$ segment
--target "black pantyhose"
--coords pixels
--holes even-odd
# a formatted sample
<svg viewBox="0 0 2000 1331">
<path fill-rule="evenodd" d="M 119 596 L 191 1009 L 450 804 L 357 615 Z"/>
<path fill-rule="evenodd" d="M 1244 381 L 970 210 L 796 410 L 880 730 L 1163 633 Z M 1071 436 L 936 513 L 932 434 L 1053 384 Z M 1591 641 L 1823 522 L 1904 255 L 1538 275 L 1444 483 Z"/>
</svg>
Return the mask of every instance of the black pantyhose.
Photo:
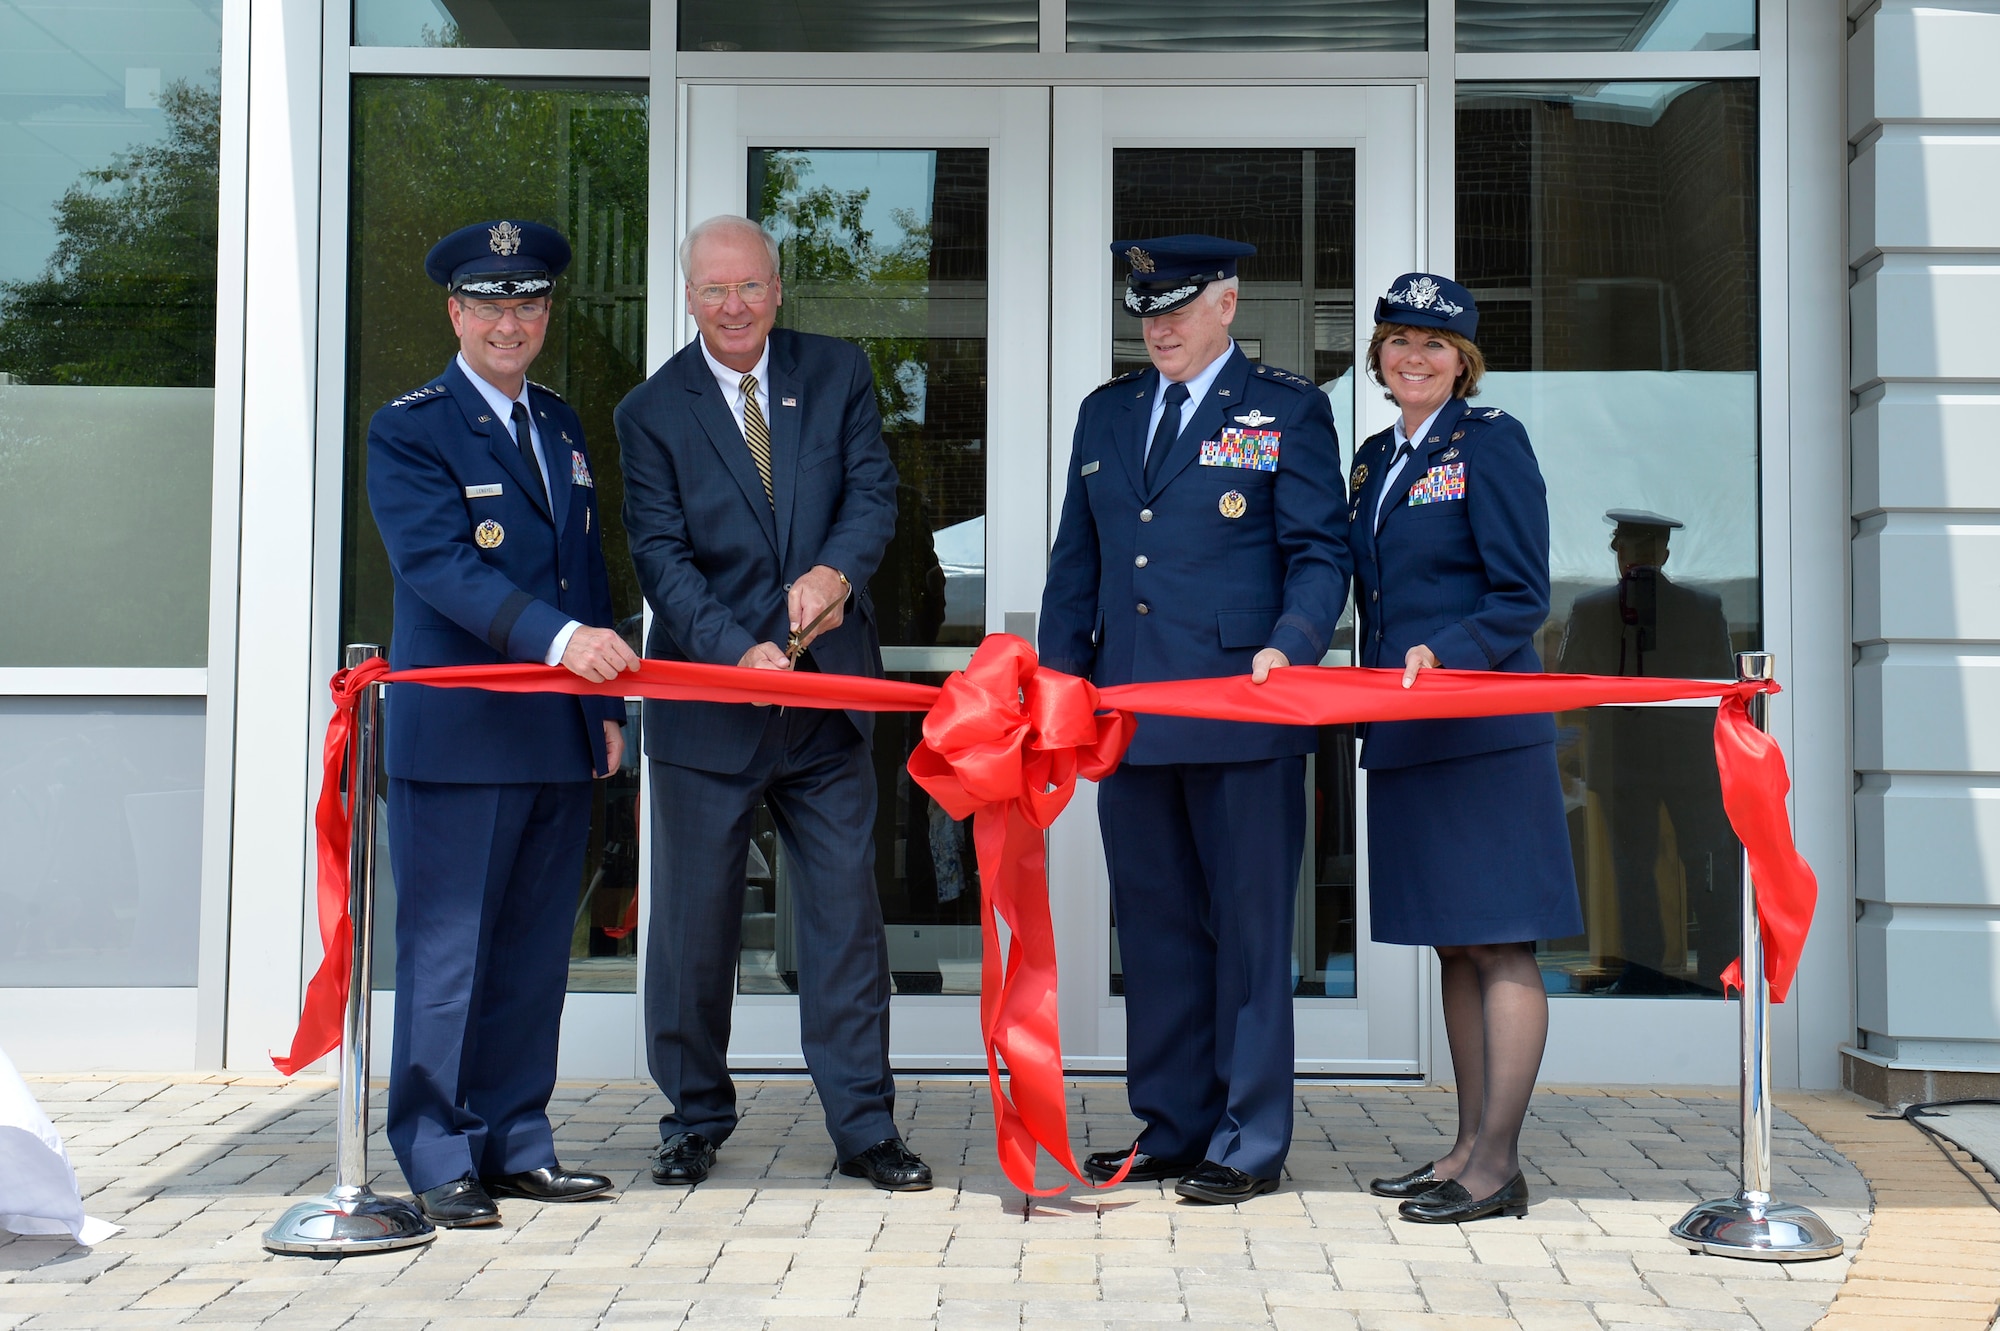
<svg viewBox="0 0 2000 1331">
<path fill-rule="evenodd" d="M 1455 1070 L 1459 1119 L 1455 1144 L 1434 1166 L 1437 1177 L 1456 1180 L 1475 1198 L 1487 1197 L 1508 1183 L 1517 1171 L 1520 1134 L 1546 1043 L 1549 1016 L 1546 994 L 1530 943 L 1437 947 L 1442 969 L 1442 994 L 1447 1036 Z"/>
</svg>

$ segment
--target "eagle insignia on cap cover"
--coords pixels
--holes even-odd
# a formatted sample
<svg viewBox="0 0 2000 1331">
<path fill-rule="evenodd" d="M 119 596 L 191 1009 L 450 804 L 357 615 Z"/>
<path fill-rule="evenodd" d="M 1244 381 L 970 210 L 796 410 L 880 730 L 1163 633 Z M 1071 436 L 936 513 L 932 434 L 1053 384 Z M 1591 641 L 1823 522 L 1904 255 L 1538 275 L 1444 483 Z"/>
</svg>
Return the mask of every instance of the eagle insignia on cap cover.
<svg viewBox="0 0 2000 1331">
<path fill-rule="evenodd" d="M 1145 274 L 1153 273 L 1156 267 L 1151 257 L 1143 248 L 1136 246 L 1127 248 L 1126 257 L 1133 272 Z"/>
<path fill-rule="evenodd" d="M 523 234 L 521 228 L 509 221 L 502 221 L 489 229 L 489 245 L 492 252 L 504 256 L 510 256 L 520 251 Z"/>
</svg>

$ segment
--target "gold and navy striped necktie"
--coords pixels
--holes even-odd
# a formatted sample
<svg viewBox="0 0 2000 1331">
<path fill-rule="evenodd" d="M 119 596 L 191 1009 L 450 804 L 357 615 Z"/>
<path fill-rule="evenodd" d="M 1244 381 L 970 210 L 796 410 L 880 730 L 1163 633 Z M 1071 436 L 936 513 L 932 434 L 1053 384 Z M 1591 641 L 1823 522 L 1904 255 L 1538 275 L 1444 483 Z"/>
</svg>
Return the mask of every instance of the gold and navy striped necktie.
<svg viewBox="0 0 2000 1331">
<path fill-rule="evenodd" d="M 743 395 L 743 433 L 768 501 L 774 505 L 772 485 L 771 453 L 768 426 L 758 402 L 757 393 L 758 383 L 754 374 L 744 374 L 740 382 Z"/>
</svg>

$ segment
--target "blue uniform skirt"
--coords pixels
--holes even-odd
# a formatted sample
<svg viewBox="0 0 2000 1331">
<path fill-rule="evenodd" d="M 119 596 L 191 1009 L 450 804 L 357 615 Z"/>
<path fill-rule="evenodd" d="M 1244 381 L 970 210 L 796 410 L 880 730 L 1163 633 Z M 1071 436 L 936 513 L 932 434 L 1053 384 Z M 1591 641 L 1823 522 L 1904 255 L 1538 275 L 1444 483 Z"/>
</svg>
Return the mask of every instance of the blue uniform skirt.
<svg viewBox="0 0 2000 1331">
<path fill-rule="evenodd" d="M 1437 946 L 1530 941 L 1579 934 L 1583 925 L 1553 742 L 1367 772 L 1371 934 L 1378 943 Z"/>
</svg>

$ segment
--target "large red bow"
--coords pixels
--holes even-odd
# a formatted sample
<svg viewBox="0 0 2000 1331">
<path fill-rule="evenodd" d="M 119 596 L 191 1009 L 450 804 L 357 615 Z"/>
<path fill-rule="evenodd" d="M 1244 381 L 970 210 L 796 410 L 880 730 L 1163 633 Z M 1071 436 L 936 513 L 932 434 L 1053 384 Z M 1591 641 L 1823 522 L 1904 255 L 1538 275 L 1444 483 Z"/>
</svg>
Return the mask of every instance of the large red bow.
<svg viewBox="0 0 2000 1331">
<path fill-rule="evenodd" d="M 1057 997 L 1057 956 L 1048 898 L 1044 832 L 1068 804 L 1079 776 L 1095 781 L 1115 770 L 1132 736 L 1130 713 L 1100 713 L 1097 689 L 1081 678 L 1041 669 L 1032 650 L 1019 638 L 995 634 L 983 643 L 964 672 L 950 676 L 924 722 L 924 739 L 909 758 L 910 775 L 955 819 L 972 817 L 981 875 L 982 959 L 981 1019 L 994 1107 L 999 1161 L 1009 1180 L 1028 1194 L 1051 1195 L 1068 1185 L 1038 1191 L 1034 1185 L 1037 1146 L 1080 1179 L 1069 1142 Z M 1003 969 L 998 928 L 1003 920 L 1010 936 Z"/>
</svg>

